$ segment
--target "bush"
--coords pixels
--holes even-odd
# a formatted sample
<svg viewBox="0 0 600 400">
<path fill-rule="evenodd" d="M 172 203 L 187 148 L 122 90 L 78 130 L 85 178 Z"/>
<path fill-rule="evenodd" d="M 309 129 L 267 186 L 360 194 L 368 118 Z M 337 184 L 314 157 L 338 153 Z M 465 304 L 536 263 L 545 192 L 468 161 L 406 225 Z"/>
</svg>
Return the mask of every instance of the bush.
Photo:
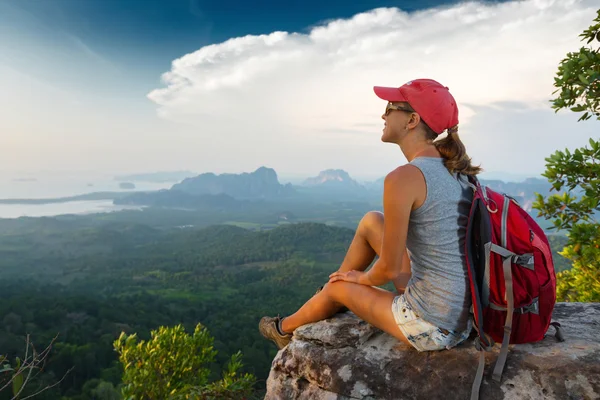
<svg viewBox="0 0 600 400">
<path fill-rule="evenodd" d="M 182 325 L 171 327 L 162 327 L 151 332 L 151 339 L 138 341 L 136 334 L 128 335 L 123 332 L 113 345 L 119 354 L 119 359 L 124 370 L 122 391 L 123 399 L 241 399 L 250 396 L 255 379 L 252 375 L 238 373 L 242 366 L 240 352 L 232 356 L 221 380 L 209 383 L 210 364 L 214 362 L 217 351 L 213 349 L 213 339 L 206 328 L 198 323 L 192 335 L 187 334 Z"/>
</svg>

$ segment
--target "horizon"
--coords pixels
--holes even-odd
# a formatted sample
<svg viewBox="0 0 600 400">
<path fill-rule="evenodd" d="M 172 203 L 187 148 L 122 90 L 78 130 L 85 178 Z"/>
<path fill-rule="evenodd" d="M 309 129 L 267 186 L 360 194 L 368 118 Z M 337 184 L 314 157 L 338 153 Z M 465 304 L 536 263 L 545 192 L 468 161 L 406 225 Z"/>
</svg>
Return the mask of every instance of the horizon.
<svg viewBox="0 0 600 400">
<path fill-rule="evenodd" d="M 278 181 L 283 184 L 287 183 L 298 184 L 309 178 L 313 178 L 324 172 L 334 170 L 340 170 L 346 172 L 354 180 L 360 183 L 371 183 L 384 178 L 386 174 L 380 175 L 375 175 L 353 174 L 343 169 L 334 167 L 326 168 L 314 174 L 293 173 L 283 174 L 276 169 L 267 165 L 261 165 L 253 169 L 219 173 L 212 171 L 168 170 L 153 170 L 137 171 L 122 173 L 112 173 L 106 172 L 102 173 L 87 171 L 40 171 L 34 172 L 10 174 L 5 171 L 0 171 L 0 180 L 6 183 L 11 182 L 17 184 L 41 183 L 48 179 L 63 182 L 67 179 L 71 179 L 75 178 L 87 181 L 91 184 L 97 179 L 109 180 L 117 182 L 120 181 L 143 182 L 143 180 L 137 179 L 125 179 L 133 176 L 142 175 L 173 174 L 173 173 L 188 174 L 194 177 L 204 174 L 211 174 L 219 175 L 236 174 L 236 175 L 252 173 L 261 168 L 266 168 L 274 170 L 277 176 Z M 509 183 L 520 183 L 530 178 L 541 179 L 545 179 L 542 175 L 538 175 L 511 173 L 500 171 L 484 171 L 479 174 L 480 178 L 484 180 L 499 180 Z M 175 181 L 165 181 L 165 183 L 176 182 L 180 182 L 182 179 Z"/>
<path fill-rule="evenodd" d="M 380 143 L 384 103 L 371 92 L 374 85 L 398 86 L 424 74 L 449 86 L 460 106 L 460 134 L 472 159 L 492 176 L 539 177 L 546 167 L 544 159 L 559 149 L 585 146 L 589 137 L 597 136 L 596 121 L 578 122 L 575 113 L 554 113 L 550 106 L 554 73 L 565 54 L 582 46 L 577 37 L 596 14 L 592 0 L 564 2 L 524 1 L 418 1 L 332 2 L 323 8 L 269 2 L 251 7 L 240 1 L 226 7 L 197 0 L 166 2 L 152 0 L 141 5 L 133 0 L 117 2 L 61 0 L 41 3 L 34 0 L 8 0 L 0 3 L 0 53 L 0 106 L 11 111 L 0 120 L 0 130 L 11 133 L 0 137 L 2 175 L 69 174 L 111 175 L 184 170 L 219 173 L 252 172 L 263 164 L 276 170 L 279 177 L 311 177 L 332 166 L 346 171 L 356 179 L 377 179 L 406 161 L 397 148 Z"/>
</svg>

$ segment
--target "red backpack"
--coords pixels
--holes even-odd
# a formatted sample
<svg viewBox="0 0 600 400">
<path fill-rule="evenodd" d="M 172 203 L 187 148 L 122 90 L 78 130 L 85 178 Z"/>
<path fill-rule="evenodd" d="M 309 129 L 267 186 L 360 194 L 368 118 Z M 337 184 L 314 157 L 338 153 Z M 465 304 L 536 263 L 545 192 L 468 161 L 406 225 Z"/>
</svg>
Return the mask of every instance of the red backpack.
<svg viewBox="0 0 600 400">
<path fill-rule="evenodd" d="M 480 184 L 476 178 L 470 177 L 474 192 L 467 228 L 465 246 L 472 301 L 474 325 L 478 333 L 475 344 L 480 352 L 479 365 L 472 391 L 472 399 L 478 398 L 485 363 L 484 350 L 489 352 L 496 342 L 503 342 L 493 373 L 493 379 L 499 383 L 508 353 L 508 345 L 535 342 L 543 339 L 551 323 L 552 314 L 556 299 L 556 279 L 550 245 L 544 232 L 528 213 L 510 196 L 498 193 Z M 559 340 L 563 340 L 557 323 L 553 322 Z"/>
</svg>

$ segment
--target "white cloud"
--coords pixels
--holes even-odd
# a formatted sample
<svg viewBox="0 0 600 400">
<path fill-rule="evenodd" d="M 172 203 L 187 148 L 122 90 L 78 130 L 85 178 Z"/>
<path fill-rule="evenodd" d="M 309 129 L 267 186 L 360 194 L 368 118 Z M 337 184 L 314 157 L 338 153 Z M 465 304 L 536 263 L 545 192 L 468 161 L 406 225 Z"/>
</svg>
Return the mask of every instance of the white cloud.
<svg viewBox="0 0 600 400">
<path fill-rule="evenodd" d="M 382 125 L 380 118 L 384 103 L 371 92 L 374 85 L 398 86 L 414 78 L 431 77 L 450 87 L 460 106 L 463 138 L 472 148 L 471 155 L 492 170 L 541 172 L 548 148 L 536 149 L 535 142 L 552 142 L 552 149 L 585 142 L 591 133 L 567 142 L 563 129 L 585 130 L 591 127 L 576 124 L 571 116 L 556 116 L 549 107 L 554 73 L 565 53 L 581 47 L 578 36 L 593 20 L 597 3 L 587 0 L 531 0 L 494 4 L 474 2 L 410 13 L 394 8 L 377 9 L 315 27 L 307 34 L 276 32 L 266 35 L 240 37 L 202 48 L 173 61 L 171 70 L 163 75 L 164 87 L 153 91 L 147 96 L 158 105 L 158 114 L 164 118 L 197 126 L 204 151 L 221 153 L 224 161 L 242 167 L 263 163 L 288 172 L 315 171 L 327 167 L 343 167 L 353 172 L 382 173 L 401 162 L 397 150 L 378 143 Z M 493 144 L 499 140 L 498 131 L 502 141 L 518 144 L 510 150 L 512 158 L 528 159 L 530 163 L 509 164 L 495 152 Z M 523 114 L 531 115 L 530 125 L 525 118 L 514 119 L 515 111 L 506 113 L 506 103 L 516 103 Z M 485 126 L 486 114 L 496 125 Z M 536 121 L 545 128 L 543 132 L 536 128 Z"/>
</svg>

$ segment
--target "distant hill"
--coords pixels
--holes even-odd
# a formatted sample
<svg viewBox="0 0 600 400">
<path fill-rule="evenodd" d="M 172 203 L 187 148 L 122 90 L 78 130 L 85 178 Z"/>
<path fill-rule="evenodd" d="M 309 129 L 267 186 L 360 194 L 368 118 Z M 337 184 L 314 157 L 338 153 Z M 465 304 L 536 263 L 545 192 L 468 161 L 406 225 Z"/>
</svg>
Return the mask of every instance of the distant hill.
<svg viewBox="0 0 600 400">
<path fill-rule="evenodd" d="M 265 167 L 260 167 L 255 171 L 250 173 L 232 174 L 223 174 L 217 175 L 213 173 L 205 173 L 192 178 L 187 178 L 180 183 L 174 185 L 171 189 L 193 195 L 209 195 L 225 194 L 233 197 L 237 199 L 269 199 L 284 198 L 293 196 L 296 192 L 290 184 L 283 185 L 279 182 L 275 170 Z"/>
<path fill-rule="evenodd" d="M 262 167 L 251 173 L 217 175 L 213 173 L 206 173 L 186 179 L 172 186 L 171 189 L 154 192 L 138 193 L 115 200 L 114 205 L 139 205 L 189 209 L 212 209 L 216 211 L 222 211 L 235 209 L 255 209 L 261 205 L 260 200 L 278 200 L 292 198 L 297 194 L 291 184 L 283 185 L 279 183 L 276 172 L 271 168 Z"/>
<path fill-rule="evenodd" d="M 481 183 L 496 191 L 507 194 L 515 198 L 526 211 L 531 212 L 533 203 L 536 197 L 534 193 L 539 193 L 545 196 L 550 194 L 551 185 L 547 180 L 536 178 L 529 178 L 521 182 L 506 182 L 499 180 L 480 180 Z"/>
<path fill-rule="evenodd" d="M 317 177 L 312 177 L 307 179 L 303 182 L 303 186 L 325 186 L 335 188 L 345 187 L 354 188 L 360 187 L 361 185 L 353 179 L 350 176 L 346 171 L 339 169 L 327 169 L 319 173 Z"/>
<path fill-rule="evenodd" d="M 517 201 L 526 211 L 531 212 L 533 203 L 535 200 L 535 193 L 539 193 L 545 195 L 549 195 L 551 187 L 547 180 L 538 178 L 528 178 L 521 182 L 510 182 L 499 180 L 492 180 L 480 179 L 481 184 L 487 186 L 493 190 L 503 193 L 515 198 Z M 383 191 L 384 178 L 381 178 L 376 181 L 365 183 L 365 187 L 371 191 Z"/>
<path fill-rule="evenodd" d="M 374 181 L 372 181 L 364 182 L 363 184 L 366 189 L 372 191 L 377 191 L 382 193 L 384 184 L 385 177 L 382 177 Z"/>
<path fill-rule="evenodd" d="M 128 182 L 123 182 L 119 183 L 119 189 L 124 189 L 128 190 L 135 189 L 136 187 L 134 183 Z"/>
<path fill-rule="evenodd" d="M 292 201 L 330 203 L 345 201 L 365 201 L 375 204 L 381 201 L 384 178 L 362 184 L 353 179 L 347 172 L 341 169 L 329 169 L 322 171 L 315 177 L 306 178 L 301 185 L 281 184 L 274 168 L 261 167 L 253 172 L 236 174 L 224 174 L 204 173 L 194 177 L 189 177 L 171 187 L 171 189 L 145 193 L 136 193 L 126 197 L 115 199 L 115 205 L 140 205 L 192 209 L 201 209 L 230 210 L 234 207 L 250 207 L 248 201 L 264 200 L 271 202 Z M 513 196 L 526 211 L 532 212 L 532 206 L 536 198 L 535 193 L 550 194 L 551 185 L 544 179 L 536 178 L 528 178 L 521 182 L 508 182 L 500 180 L 481 179 L 482 183 L 492 189 Z"/>
</svg>

